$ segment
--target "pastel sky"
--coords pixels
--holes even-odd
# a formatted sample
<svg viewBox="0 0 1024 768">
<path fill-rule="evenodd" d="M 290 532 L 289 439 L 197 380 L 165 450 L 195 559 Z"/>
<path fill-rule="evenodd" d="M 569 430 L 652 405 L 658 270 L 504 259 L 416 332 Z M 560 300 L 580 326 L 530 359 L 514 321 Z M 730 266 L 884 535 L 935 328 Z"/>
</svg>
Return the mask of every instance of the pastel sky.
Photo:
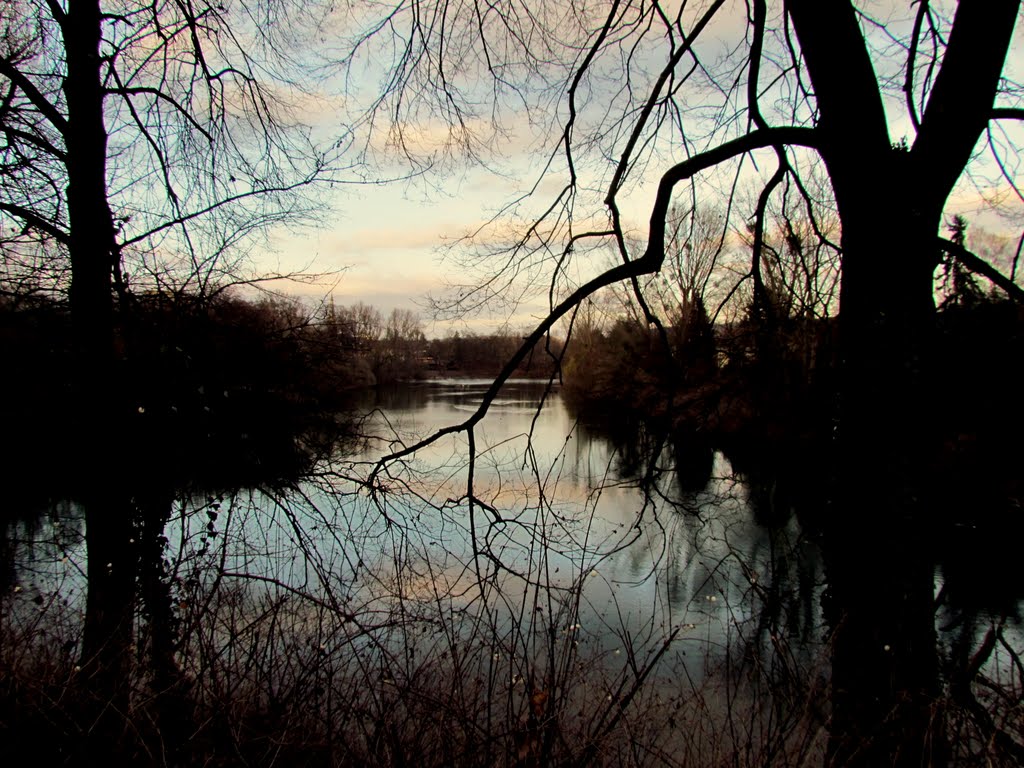
<svg viewBox="0 0 1024 768">
<path fill-rule="evenodd" d="M 285 286 L 284 290 L 316 298 L 332 292 L 337 305 L 367 302 L 387 314 L 393 307 L 418 311 L 430 335 L 443 335 L 449 326 L 431 323 L 425 297 L 442 292 L 446 282 L 458 282 L 464 277 L 457 260 L 460 251 L 445 248 L 492 217 L 499 208 L 534 183 L 550 149 L 550 140 L 531 134 L 527 125 L 514 125 L 510 135 L 492 146 L 492 169 L 470 164 L 444 176 L 380 185 L 341 188 L 333 198 L 327 226 L 306 236 L 273 237 L 274 252 L 265 258 L 278 260 L 278 268 L 338 273 L 317 286 Z M 1016 238 L 1021 231 L 1020 200 L 1014 190 L 993 169 L 979 185 L 965 178 L 951 200 L 951 208 L 965 213 L 979 226 Z M 641 236 L 659 165 L 652 164 L 651 182 L 643 184 L 626 201 L 623 222 Z M 510 319 L 515 329 L 531 327 L 544 311 L 543 300 L 522 306 Z M 986 202 L 998 195 L 1019 213 L 1007 219 L 992 215 Z M 473 319 L 470 325 L 478 330 L 495 326 L 507 317 Z M 1014 45 L 1010 72 L 1019 73 L 1024 44 Z M 1011 179 L 1017 173 L 1016 153 L 1008 157 Z M 1024 30 L 1017 28 L 1017 43 L 1024 42 Z M 893 136 L 899 132 L 899 117 L 893 122 Z M 546 189 L 538 191 L 538 199 L 544 200 Z M 876 2 L 875 7 L 892 4 Z M 1020 132 L 1014 124 L 1009 130 Z"/>
<path fill-rule="evenodd" d="M 278 256 L 284 268 L 307 268 L 312 272 L 338 272 L 316 285 L 285 288 L 290 292 L 318 297 L 329 290 L 339 306 L 362 302 L 375 306 L 386 314 L 394 308 L 416 311 L 429 329 L 443 336 L 448 326 L 431 328 L 430 312 L 426 307 L 428 295 L 441 295 L 448 283 L 457 283 L 465 276 L 452 259 L 458 252 L 450 250 L 457 240 L 478 229 L 514 194 L 515 181 L 480 169 L 470 169 L 464 177 L 452 175 L 434 182 L 443 184 L 444 189 L 425 189 L 422 183 L 398 181 L 391 184 L 342 188 L 334 197 L 328 226 L 301 237 L 291 237 L 275 241 Z M 527 327 L 542 310 L 542 305 L 525 309 L 516 326 Z M 493 318 L 476 318 L 468 326 L 483 329 L 501 323 Z M 530 156 L 516 158 L 524 176 L 528 174 Z"/>
</svg>

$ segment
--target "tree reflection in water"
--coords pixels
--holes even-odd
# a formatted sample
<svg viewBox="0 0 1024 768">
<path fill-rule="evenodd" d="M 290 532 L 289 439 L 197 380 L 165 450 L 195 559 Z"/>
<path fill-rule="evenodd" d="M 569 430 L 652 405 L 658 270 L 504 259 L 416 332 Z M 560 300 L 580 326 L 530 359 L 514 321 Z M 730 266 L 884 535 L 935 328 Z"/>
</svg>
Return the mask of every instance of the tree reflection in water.
<svg viewBox="0 0 1024 768">
<path fill-rule="evenodd" d="M 931 728 L 943 728 L 950 761 L 1013 760 L 1021 689 L 1018 582 L 1009 577 L 1009 537 L 987 533 L 981 519 L 909 532 L 922 559 L 882 550 L 868 525 L 837 543 L 823 447 L 757 442 L 716 446 L 691 434 L 661 434 L 652 426 L 578 422 L 552 393 L 538 415 L 541 384 L 516 384 L 504 392 L 478 430 L 472 505 L 467 498 L 466 439 L 458 434 L 390 467 L 370 493 L 362 481 L 380 453 L 452 421 L 481 396 L 481 386 L 415 385 L 362 404 L 364 444 L 312 465 L 301 482 L 279 482 L 254 492 L 160 486 L 156 474 L 126 497 L 138 512 L 137 573 L 128 585 L 140 600 L 127 657 L 121 753 L 141 762 L 274 763 L 387 764 L 414 759 L 419 765 L 642 764 L 809 764 L 860 759 L 885 732 L 849 738 L 862 717 L 898 724 L 899 702 L 859 700 L 857 685 L 873 673 L 891 675 L 885 644 L 910 643 L 930 676 Z M 46 517 L 5 527 L 12 581 L 4 601 L 4 673 L 7 696 L 19 709 L 7 722 L 46 737 L 41 750 L 57 760 L 73 753 L 83 729 L 68 698 L 82 632 L 85 561 L 77 518 L 61 519 L 59 505 Z M 913 579 L 901 595 L 883 595 L 895 562 Z M 46 697 L 14 693 L 13 684 L 33 679 Z M 884 634 L 904 625 L 910 634 L 900 641 Z"/>
</svg>

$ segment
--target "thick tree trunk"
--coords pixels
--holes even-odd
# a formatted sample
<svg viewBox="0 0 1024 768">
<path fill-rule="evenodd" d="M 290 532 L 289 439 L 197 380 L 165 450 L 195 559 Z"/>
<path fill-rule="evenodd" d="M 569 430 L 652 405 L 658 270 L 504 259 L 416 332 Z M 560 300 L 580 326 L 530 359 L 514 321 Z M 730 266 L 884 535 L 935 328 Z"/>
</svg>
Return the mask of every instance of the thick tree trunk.
<svg viewBox="0 0 1024 768">
<path fill-rule="evenodd" d="M 935 420 L 931 411 L 934 383 L 931 375 L 935 313 L 933 279 L 938 253 L 934 244 L 941 221 L 940 210 L 924 218 L 896 200 L 885 200 L 879 191 L 872 201 L 874 210 L 843 215 L 843 264 L 840 323 L 842 382 L 839 424 L 843 462 L 855 471 L 884 470 L 895 480 L 904 476 L 911 487 L 886 503 L 891 509 L 912 509 L 919 490 L 919 474 L 929 462 Z M 878 462 L 882 458 L 897 462 L 895 466 Z M 879 182 L 884 184 L 885 175 L 879 173 Z"/>
<path fill-rule="evenodd" d="M 69 234 L 69 252 L 72 270 L 70 297 L 72 312 L 80 343 L 88 355 L 105 360 L 111 356 L 113 324 L 112 267 L 117 250 L 115 231 L 107 197 L 107 134 L 104 119 L 104 99 L 100 70 L 101 12 L 99 0 L 70 0 L 67 15 L 60 20 L 67 60 L 67 74 L 64 84 L 68 116 L 65 140 L 67 151 Z"/>
<path fill-rule="evenodd" d="M 916 221 L 909 210 L 901 218 L 898 207 L 892 220 L 844 218 L 844 265 L 841 323 L 843 362 L 835 500 L 827 545 L 833 637 L 833 716 L 830 752 L 832 764 L 866 766 L 943 765 L 947 753 L 938 707 L 940 691 L 934 622 L 934 564 L 926 540 L 932 514 L 930 473 L 935 446 L 931 361 L 933 312 L 931 254 L 921 252 L 923 243 L 933 242 L 938 217 L 929 225 Z"/>
<path fill-rule="evenodd" d="M 67 73 L 64 84 L 68 116 L 65 136 L 68 178 L 69 250 L 72 272 L 70 302 L 77 343 L 76 369 L 72 373 L 76 397 L 73 430 L 73 455 L 86 521 L 88 591 L 82 653 L 82 676 L 95 707 L 94 740 L 98 749 L 110 751 L 127 714 L 135 592 L 136 557 L 130 492 L 123 478 L 118 479 L 118 439 L 123 408 L 117 396 L 114 310 L 112 292 L 112 266 L 117 254 L 116 236 L 107 197 L 107 135 L 104 119 L 104 97 L 101 85 L 101 10 L 99 0 L 69 0 L 66 15 L 58 15 L 67 58 Z"/>
<path fill-rule="evenodd" d="M 942 765 L 946 752 L 937 702 L 938 686 L 933 605 L 933 566 L 924 540 L 933 512 L 929 472 L 934 451 L 932 349 L 934 244 L 945 203 L 988 122 L 1020 4 L 1019 0 L 958 3 L 948 41 L 910 150 L 893 146 L 883 102 L 858 15 L 850 0 L 787 0 L 786 8 L 798 36 L 819 111 L 818 146 L 831 178 L 844 233 L 840 329 L 843 361 L 836 490 L 828 550 L 832 616 L 834 621 L 832 763 L 846 765 Z"/>
</svg>

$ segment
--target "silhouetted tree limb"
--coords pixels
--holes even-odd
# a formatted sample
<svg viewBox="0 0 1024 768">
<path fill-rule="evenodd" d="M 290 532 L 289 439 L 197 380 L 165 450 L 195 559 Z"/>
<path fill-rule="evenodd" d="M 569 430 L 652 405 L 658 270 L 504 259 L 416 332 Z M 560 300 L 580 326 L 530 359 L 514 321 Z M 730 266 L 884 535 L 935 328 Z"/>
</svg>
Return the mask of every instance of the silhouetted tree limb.
<svg viewBox="0 0 1024 768">
<path fill-rule="evenodd" d="M 21 205 L 0 201 L 0 210 L 4 210 L 22 220 L 27 227 L 36 229 L 48 235 L 63 245 L 67 245 L 69 241 L 68 233 L 58 227 L 51 221 L 44 218 L 35 212 Z"/>
<path fill-rule="evenodd" d="M 814 148 L 819 146 L 821 140 L 816 128 L 798 127 L 775 127 L 754 131 L 714 148 L 705 151 L 671 167 L 661 176 L 656 197 L 652 205 L 647 246 L 643 258 L 654 261 L 659 253 L 663 255 L 666 219 L 675 186 L 699 173 L 757 149 L 787 145 Z"/>
<path fill-rule="evenodd" d="M 906 68 L 906 74 L 903 86 L 907 108 L 914 129 L 919 130 L 920 122 L 914 95 L 914 82 L 916 59 L 924 20 L 929 11 L 929 0 L 920 0 L 915 18 L 908 49 Z"/>
<path fill-rule="evenodd" d="M 996 108 L 992 110 L 991 115 L 992 119 L 1001 119 L 1024 120 L 1024 109 L 1018 108 L 1010 108 Z"/>
<path fill-rule="evenodd" d="M 938 241 L 942 250 L 956 257 L 967 269 L 988 279 L 996 286 L 1004 291 L 1013 300 L 1020 303 L 1024 303 L 1024 290 L 1009 278 L 1005 276 L 990 264 L 963 246 L 953 242 L 947 238 L 939 237 Z"/>
<path fill-rule="evenodd" d="M 1019 9 L 1018 0 L 1001 0 L 984 4 L 958 3 L 946 50 L 921 121 L 921 127 L 910 151 L 915 170 L 922 181 L 917 193 L 926 198 L 936 196 L 930 205 L 941 205 L 966 166 L 977 142 L 992 115 L 994 95 L 997 91 Z"/>
</svg>

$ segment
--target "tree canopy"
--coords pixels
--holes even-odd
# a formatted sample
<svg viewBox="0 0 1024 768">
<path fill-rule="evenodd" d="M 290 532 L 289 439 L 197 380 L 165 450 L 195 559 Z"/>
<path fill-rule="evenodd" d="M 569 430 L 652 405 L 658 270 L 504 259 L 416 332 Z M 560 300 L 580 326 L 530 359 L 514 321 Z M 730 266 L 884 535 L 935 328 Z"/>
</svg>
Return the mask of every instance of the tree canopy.
<svg viewBox="0 0 1024 768">
<path fill-rule="evenodd" d="M 546 264 L 554 303 L 572 292 L 583 273 L 569 266 L 601 247 L 613 247 L 634 273 L 660 268 L 671 204 L 679 199 L 698 211 L 724 207 L 733 221 L 763 227 L 769 205 L 791 212 L 806 209 L 820 241 L 835 235 L 821 221 L 837 210 L 847 236 L 851 227 L 883 229 L 882 210 L 913 204 L 928 221 L 928 238 L 938 237 L 953 186 L 962 179 L 964 193 L 1016 190 L 1012 161 L 1021 97 L 1014 61 L 1006 61 L 1019 3 L 1004 2 L 979 10 L 938 2 L 895 4 L 726 2 L 499 3 L 386 3 L 386 29 L 373 25 L 354 51 L 374 50 L 389 67 L 375 116 L 390 116 L 395 145 L 415 157 L 419 135 L 440 136 L 440 148 L 485 153 L 505 131 L 531 130 L 545 159 L 537 182 L 558 180 L 553 198 L 545 197 L 534 217 L 521 214 L 521 235 L 487 264 L 504 274 L 459 299 L 465 307 L 525 273 L 525 265 Z M 905 210 L 906 228 L 916 218 Z M 754 247 L 752 276 L 759 254 Z"/>
<path fill-rule="evenodd" d="M 349 21 L 365 23 L 350 39 L 341 63 L 352 68 L 373 59 L 385 74 L 365 124 L 387 123 L 391 145 L 416 162 L 437 162 L 465 151 L 482 158 L 509 132 L 520 130 L 536 138 L 535 151 L 542 159 L 528 199 L 518 198 L 493 219 L 502 230 L 481 239 L 476 253 L 480 279 L 459 291 L 443 309 L 469 311 L 495 297 L 521 296 L 529 288 L 547 295 L 549 314 L 528 338 L 521 355 L 586 298 L 614 283 L 630 284 L 648 321 L 659 322 L 640 289 L 642 277 L 661 272 L 680 230 L 679 210 L 688 211 L 691 229 L 720 214 L 722 238 L 746 238 L 748 261 L 739 278 L 749 284 L 756 312 L 776 306 L 780 290 L 817 315 L 841 312 L 846 421 L 850 426 L 892 424 L 910 432 L 921 425 L 920 388 L 928 378 L 936 269 L 944 250 L 956 250 L 963 263 L 1018 299 L 1023 293 L 1006 274 L 943 236 L 951 213 L 983 200 L 1012 200 L 999 211 L 1014 220 L 1022 200 L 1014 174 L 1022 95 L 1011 47 L 1020 10 L 1016 0 L 1003 0 L 980 8 L 968 3 L 736 2 L 610 2 L 598 3 L 392 2 L 366 9 Z M 839 304 L 828 268 L 808 267 L 805 254 L 839 254 Z M 812 281 L 777 276 L 780 253 L 791 258 Z M 699 265 L 680 266 L 670 254 L 669 273 L 699 273 Z M 434 136 L 426 157 L 420 138 Z M 792 224 L 805 221 L 799 239 Z"/>
</svg>

